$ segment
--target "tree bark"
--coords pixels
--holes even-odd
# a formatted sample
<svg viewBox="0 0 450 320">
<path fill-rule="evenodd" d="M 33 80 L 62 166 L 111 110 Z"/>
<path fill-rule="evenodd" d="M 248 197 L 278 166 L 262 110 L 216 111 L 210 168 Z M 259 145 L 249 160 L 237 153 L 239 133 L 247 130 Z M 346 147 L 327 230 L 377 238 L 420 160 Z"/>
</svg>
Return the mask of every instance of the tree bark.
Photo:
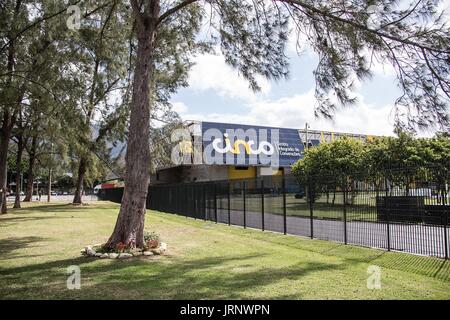
<svg viewBox="0 0 450 320">
<path fill-rule="evenodd" d="M 26 202 L 31 202 L 33 197 L 34 179 L 34 170 L 36 159 L 36 152 L 37 140 L 36 136 L 32 136 L 32 144 L 31 149 L 29 153 L 29 159 L 28 178 L 26 190 L 26 195 L 23 201 Z"/>
<path fill-rule="evenodd" d="M 82 196 L 84 185 L 84 181 L 86 170 L 86 163 L 85 158 L 81 158 L 80 161 L 78 169 L 78 175 L 77 179 L 75 195 L 74 194 L 73 204 L 82 204 Z"/>
<path fill-rule="evenodd" d="M 3 106 L 3 113 L 2 126 L 0 129 L 0 214 L 7 214 L 6 198 L 7 180 L 7 158 L 9 146 L 9 142 L 12 130 L 15 120 L 13 113 L 7 106 Z M 8 36 L 9 45 L 8 46 L 7 65 L 7 69 L 10 74 L 4 87 L 6 90 L 10 89 L 13 81 L 13 73 L 15 65 L 15 42 L 12 33 L 12 26 Z M 17 0 L 15 6 L 14 13 L 14 17 L 18 16 L 21 6 L 21 0 Z"/>
<path fill-rule="evenodd" d="M 7 213 L 6 200 L 7 176 L 7 157 L 9 144 L 10 130 L 5 119 L 0 135 L 0 211 L 3 215 Z"/>
<path fill-rule="evenodd" d="M 22 135 L 18 136 L 18 150 L 16 160 L 16 188 L 15 197 L 14 208 L 21 208 L 20 197 L 21 197 L 20 193 L 22 188 L 21 181 L 22 170 L 21 165 L 24 146 L 23 144 L 23 140 Z"/>
<path fill-rule="evenodd" d="M 150 165 L 149 137 L 150 115 L 150 86 L 153 70 L 154 58 L 153 60 L 157 24 L 160 10 L 159 0 L 149 1 L 144 13 L 140 13 L 136 1 L 131 1 L 137 20 L 137 27 L 138 45 L 136 65 L 134 72 L 132 100 L 126 159 L 125 187 L 118 218 L 114 230 L 107 243 L 107 247 L 113 248 L 120 242 L 129 247 L 137 247 L 142 248 L 144 244 L 144 238 L 143 234 L 146 204 L 148 189 Z"/>
<path fill-rule="evenodd" d="M 3 115 L 2 127 L 0 129 L 0 214 L 7 214 L 7 207 L 6 203 L 7 199 L 6 197 L 7 187 L 7 170 L 8 172 L 7 163 L 9 144 L 9 142 L 11 135 L 14 122 L 14 116 L 12 116 L 9 110 L 5 108 Z"/>
<path fill-rule="evenodd" d="M 51 202 L 51 195 L 52 187 L 51 189 L 52 179 L 52 170 L 51 168 L 49 169 L 48 180 L 47 197 L 47 202 Z"/>
</svg>

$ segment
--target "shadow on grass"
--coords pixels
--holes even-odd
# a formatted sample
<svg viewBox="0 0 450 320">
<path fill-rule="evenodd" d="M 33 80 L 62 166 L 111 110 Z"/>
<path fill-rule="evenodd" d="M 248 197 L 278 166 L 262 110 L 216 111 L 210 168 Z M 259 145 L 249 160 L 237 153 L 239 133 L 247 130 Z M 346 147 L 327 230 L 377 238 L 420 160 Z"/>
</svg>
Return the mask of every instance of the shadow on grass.
<svg viewBox="0 0 450 320">
<path fill-rule="evenodd" d="M 42 213 L 53 213 L 73 211 L 77 210 L 78 207 L 74 206 L 73 205 L 68 203 L 60 204 L 53 204 L 47 205 L 49 204 L 42 205 L 39 203 L 32 203 L 32 204 L 16 209 L 12 208 L 8 210 L 8 214 L 19 214 Z M 82 208 L 81 205 L 80 208 Z"/>
<path fill-rule="evenodd" d="M 32 205 L 27 206 L 17 209 L 9 209 L 8 214 L 19 214 L 42 213 L 50 213 L 73 212 L 80 212 L 87 209 L 114 209 L 118 206 L 112 203 L 106 202 L 97 202 L 92 204 L 74 205 L 71 203 L 44 204 L 36 203 L 32 203 Z"/>
<path fill-rule="evenodd" d="M 61 219 L 61 217 L 55 216 L 29 216 L 31 217 L 24 216 L 21 216 L 17 217 L 4 217 L 0 218 L 0 227 L 10 225 L 7 223 L 18 223 L 28 221 L 35 221 L 35 220 L 39 221 L 51 219 Z"/>
<path fill-rule="evenodd" d="M 450 261 L 434 257 L 421 256 L 406 253 L 392 252 L 381 250 L 342 244 L 329 241 L 298 239 L 291 237 L 287 239 L 281 235 L 278 237 L 265 237 L 261 235 L 249 234 L 244 234 L 240 236 L 257 238 L 258 240 L 293 248 L 297 250 L 299 249 L 330 256 L 336 257 L 352 263 L 367 263 L 390 269 L 422 275 L 446 281 L 450 281 Z M 321 241 L 321 245 L 317 244 Z"/>
<path fill-rule="evenodd" d="M 450 261 L 433 257 L 428 257 L 402 253 L 371 249 L 365 250 L 362 248 L 350 246 L 342 244 L 337 244 L 326 250 L 319 252 L 325 255 L 329 255 L 341 257 L 348 261 L 367 263 L 385 268 L 423 275 L 445 281 L 450 281 Z"/>
<path fill-rule="evenodd" d="M 263 258 L 263 254 L 257 255 L 240 255 L 202 258 L 183 261 L 169 261 L 165 258 L 139 259 L 123 261 L 119 260 L 102 260 L 83 257 L 54 261 L 21 267 L 4 269 L 0 268 L 0 275 L 13 286 L 0 288 L 0 294 L 6 298 L 14 298 L 23 296 L 25 290 L 32 298 L 37 294 L 41 298 L 63 298 L 104 299 L 118 298 L 151 299 L 235 299 L 251 297 L 261 288 L 271 284 L 277 283 L 281 280 L 298 279 L 310 273 L 345 268 L 341 265 L 324 263 L 308 262 L 284 268 L 272 268 L 268 266 L 256 270 L 251 268 L 252 264 L 247 264 L 253 259 Z M 82 277 L 82 290 L 66 290 L 66 268 L 72 265 L 80 266 Z M 270 296 L 264 298 L 282 299 L 287 297 L 285 292 L 272 292 Z M 227 269 L 226 265 L 233 265 Z"/>
<path fill-rule="evenodd" d="M 29 236 L 25 237 L 12 237 L 4 239 L 1 239 L 0 244 L 0 248 L 1 256 L 0 261 L 4 259 L 17 258 L 18 256 L 13 252 L 20 249 L 28 248 L 37 247 L 39 246 L 34 245 L 35 243 L 47 240 L 46 238 L 33 236 Z M 27 257 L 31 257 L 28 254 Z"/>
</svg>

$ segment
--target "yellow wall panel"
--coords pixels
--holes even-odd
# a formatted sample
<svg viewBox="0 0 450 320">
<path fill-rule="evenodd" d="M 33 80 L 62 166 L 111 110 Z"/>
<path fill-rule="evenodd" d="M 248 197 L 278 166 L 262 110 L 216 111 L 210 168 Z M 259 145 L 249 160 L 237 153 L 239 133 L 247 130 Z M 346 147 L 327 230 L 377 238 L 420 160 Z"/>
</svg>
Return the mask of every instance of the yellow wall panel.
<svg viewBox="0 0 450 320">
<path fill-rule="evenodd" d="M 255 178 L 256 176 L 256 167 L 249 167 L 245 170 L 241 169 L 236 169 L 236 167 L 234 166 L 229 166 L 228 169 L 228 175 L 229 179 L 240 179 Z"/>
</svg>

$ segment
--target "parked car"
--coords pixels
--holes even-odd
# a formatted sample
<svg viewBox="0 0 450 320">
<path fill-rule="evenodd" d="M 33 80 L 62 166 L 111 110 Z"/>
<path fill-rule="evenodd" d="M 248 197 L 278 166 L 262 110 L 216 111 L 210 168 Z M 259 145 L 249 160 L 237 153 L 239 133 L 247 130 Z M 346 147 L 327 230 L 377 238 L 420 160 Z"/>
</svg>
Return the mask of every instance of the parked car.
<svg viewBox="0 0 450 320">
<path fill-rule="evenodd" d="M 11 192 L 7 194 L 9 195 L 7 196 L 11 197 L 15 197 L 16 193 L 15 192 Z M 20 193 L 20 196 L 24 196 L 25 194 L 22 190 Z"/>
<path fill-rule="evenodd" d="M 296 192 L 295 197 L 297 199 L 301 199 L 305 197 L 306 195 L 305 191 L 301 191 L 297 193 Z"/>
</svg>

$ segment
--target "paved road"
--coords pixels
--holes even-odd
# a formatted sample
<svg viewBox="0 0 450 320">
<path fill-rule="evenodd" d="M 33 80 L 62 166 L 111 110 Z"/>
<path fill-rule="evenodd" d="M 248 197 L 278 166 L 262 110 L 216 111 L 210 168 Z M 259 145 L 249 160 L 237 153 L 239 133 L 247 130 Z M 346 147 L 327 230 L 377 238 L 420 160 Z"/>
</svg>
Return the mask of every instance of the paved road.
<svg viewBox="0 0 450 320">
<path fill-rule="evenodd" d="M 432 256 L 445 257 L 445 244 L 444 227 L 440 226 L 425 225 L 398 223 L 390 223 L 389 228 L 390 248 L 394 250 Z M 388 249 L 388 224 L 379 222 L 347 221 L 347 243 L 363 246 Z M 333 241 L 344 242 L 344 221 L 334 220 L 313 219 L 313 224 L 314 238 Z M 310 230 L 311 222 L 309 218 L 296 216 L 286 216 L 287 233 L 297 235 L 310 237 L 311 233 Z M 264 218 L 265 229 L 278 232 L 284 232 L 284 227 L 283 215 L 269 213 L 265 213 Z M 255 212 L 246 212 L 246 225 L 253 228 L 261 229 L 262 223 L 261 213 Z M 230 213 L 231 219 L 231 224 L 244 226 L 243 211 L 233 211 Z M 218 210 L 218 222 L 228 223 L 228 214 L 227 210 Z M 450 256 L 450 228 L 447 228 L 447 249 Z"/>
</svg>

